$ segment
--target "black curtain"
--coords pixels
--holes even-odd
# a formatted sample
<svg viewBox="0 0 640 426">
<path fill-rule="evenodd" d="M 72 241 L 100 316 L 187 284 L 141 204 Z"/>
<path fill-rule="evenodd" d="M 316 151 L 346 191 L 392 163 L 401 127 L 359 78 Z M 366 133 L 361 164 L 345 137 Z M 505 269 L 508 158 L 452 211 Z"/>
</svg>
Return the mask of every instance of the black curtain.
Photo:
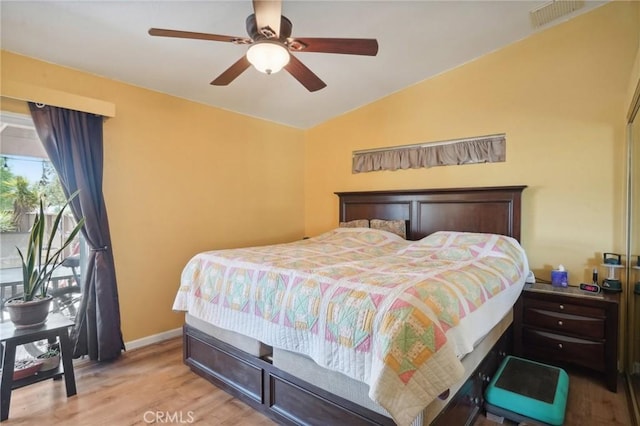
<svg viewBox="0 0 640 426">
<path fill-rule="evenodd" d="M 102 361 L 117 358 L 124 348 L 121 330 L 121 324 L 115 270 L 105 203 L 102 190 L 103 170 L 103 117 L 88 113 L 50 106 L 42 106 L 30 102 L 29 106 L 36 130 L 52 163 L 58 174 L 66 196 L 79 190 L 79 194 L 72 201 L 70 207 L 76 218 L 84 217 L 85 223 L 82 231 L 89 248 L 88 264 L 81 281 L 83 296 L 76 318 L 76 324 L 72 337 L 74 341 L 74 357 L 88 355 L 90 359 Z"/>
</svg>

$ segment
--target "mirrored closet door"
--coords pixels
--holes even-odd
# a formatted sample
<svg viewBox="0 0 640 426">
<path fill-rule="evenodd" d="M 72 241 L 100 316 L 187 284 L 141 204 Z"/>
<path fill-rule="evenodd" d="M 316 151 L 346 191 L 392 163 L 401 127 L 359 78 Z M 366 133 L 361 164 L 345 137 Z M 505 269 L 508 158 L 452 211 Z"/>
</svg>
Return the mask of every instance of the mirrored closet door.
<svg viewBox="0 0 640 426">
<path fill-rule="evenodd" d="M 627 283 L 625 297 L 627 304 L 627 311 L 626 336 L 622 337 L 626 344 L 625 369 L 627 373 L 628 387 L 631 397 L 631 407 L 632 413 L 635 417 L 636 424 L 640 424 L 640 414 L 639 410 L 640 400 L 640 245 L 640 115 L 638 111 L 640 107 L 640 83 L 639 83 L 629 110 L 628 119 L 628 215 L 627 228 L 628 232 L 627 247 Z"/>
</svg>

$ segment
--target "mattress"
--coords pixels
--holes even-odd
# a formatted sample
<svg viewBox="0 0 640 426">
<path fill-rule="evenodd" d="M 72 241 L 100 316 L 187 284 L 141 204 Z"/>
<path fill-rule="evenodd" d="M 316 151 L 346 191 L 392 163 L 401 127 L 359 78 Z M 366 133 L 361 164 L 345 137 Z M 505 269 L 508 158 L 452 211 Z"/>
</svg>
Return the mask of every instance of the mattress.
<svg viewBox="0 0 640 426">
<path fill-rule="evenodd" d="M 273 348 L 253 338 L 228 330 L 215 326 L 188 313 L 185 316 L 185 322 L 189 325 L 203 332 L 208 335 L 226 343 L 250 355 L 260 358 L 267 355 L 272 355 Z"/>
</svg>

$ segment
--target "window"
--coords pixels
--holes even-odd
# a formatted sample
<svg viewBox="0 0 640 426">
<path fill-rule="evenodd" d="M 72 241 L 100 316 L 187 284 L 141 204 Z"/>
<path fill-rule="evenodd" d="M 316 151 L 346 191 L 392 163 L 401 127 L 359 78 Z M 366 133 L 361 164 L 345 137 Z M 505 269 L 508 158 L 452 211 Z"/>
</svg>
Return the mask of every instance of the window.
<svg viewBox="0 0 640 426">
<path fill-rule="evenodd" d="M 47 226 L 53 226 L 53 219 L 55 215 L 65 203 L 65 197 L 56 172 L 49 160 L 36 132 L 30 116 L 3 112 L 0 115 L 0 267 L 0 297 L 2 302 L 21 293 L 22 282 L 21 261 L 16 246 L 24 252 L 27 244 L 29 231 L 33 223 L 34 212 L 38 209 L 40 200 L 43 200 L 45 211 L 52 213 Z M 80 298 L 80 280 L 84 243 L 79 238 L 62 253 L 66 261 L 54 274 L 50 289 L 54 296 L 53 309 L 69 316 L 74 317 Z M 75 225 L 75 221 L 68 208 L 67 213 L 59 227 L 53 249 L 57 241 L 58 247 Z"/>
</svg>

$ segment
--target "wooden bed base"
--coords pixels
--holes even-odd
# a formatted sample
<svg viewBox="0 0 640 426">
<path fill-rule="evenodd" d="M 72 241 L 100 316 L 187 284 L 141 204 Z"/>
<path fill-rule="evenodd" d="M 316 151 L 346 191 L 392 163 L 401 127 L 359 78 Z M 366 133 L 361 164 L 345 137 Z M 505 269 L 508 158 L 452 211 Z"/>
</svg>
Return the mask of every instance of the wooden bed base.
<svg viewBox="0 0 640 426">
<path fill-rule="evenodd" d="M 227 392 L 281 424 L 322 426 L 331 425 L 394 425 L 393 420 L 325 391 L 280 370 L 272 365 L 268 356 L 261 358 L 255 357 L 186 324 L 183 335 L 183 360 L 193 371 Z M 462 425 L 471 425 L 478 415 L 484 402 L 484 391 L 488 383 L 488 378 L 492 377 L 504 356 L 511 353 L 512 343 L 511 326 L 495 345 L 479 366 L 470 376 L 440 414 L 431 424 L 439 426 Z"/>
<path fill-rule="evenodd" d="M 184 330 L 184 361 L 193 371 L 282 424 L 311 425 L 345 424 L 352 425 L 394 425 L 390 419 L 316 387 L 274 367 L 269 357 L 255 357 L 186 324 Z M 339 192 L 340 204 L 340 221 L 370 219 L 407 220 L 407 239 L 416 240 L 439 230 L 493 233 L 507 235 L 520 240 L 521 194 L 525 186 L 358 192 Z M 471 425 L 484 404 L 483 396 L 488 380 L 495 372 L 502 358 L 512 352 L 511 326 L 504 334 L 431 425 Z"/>
</svg>

